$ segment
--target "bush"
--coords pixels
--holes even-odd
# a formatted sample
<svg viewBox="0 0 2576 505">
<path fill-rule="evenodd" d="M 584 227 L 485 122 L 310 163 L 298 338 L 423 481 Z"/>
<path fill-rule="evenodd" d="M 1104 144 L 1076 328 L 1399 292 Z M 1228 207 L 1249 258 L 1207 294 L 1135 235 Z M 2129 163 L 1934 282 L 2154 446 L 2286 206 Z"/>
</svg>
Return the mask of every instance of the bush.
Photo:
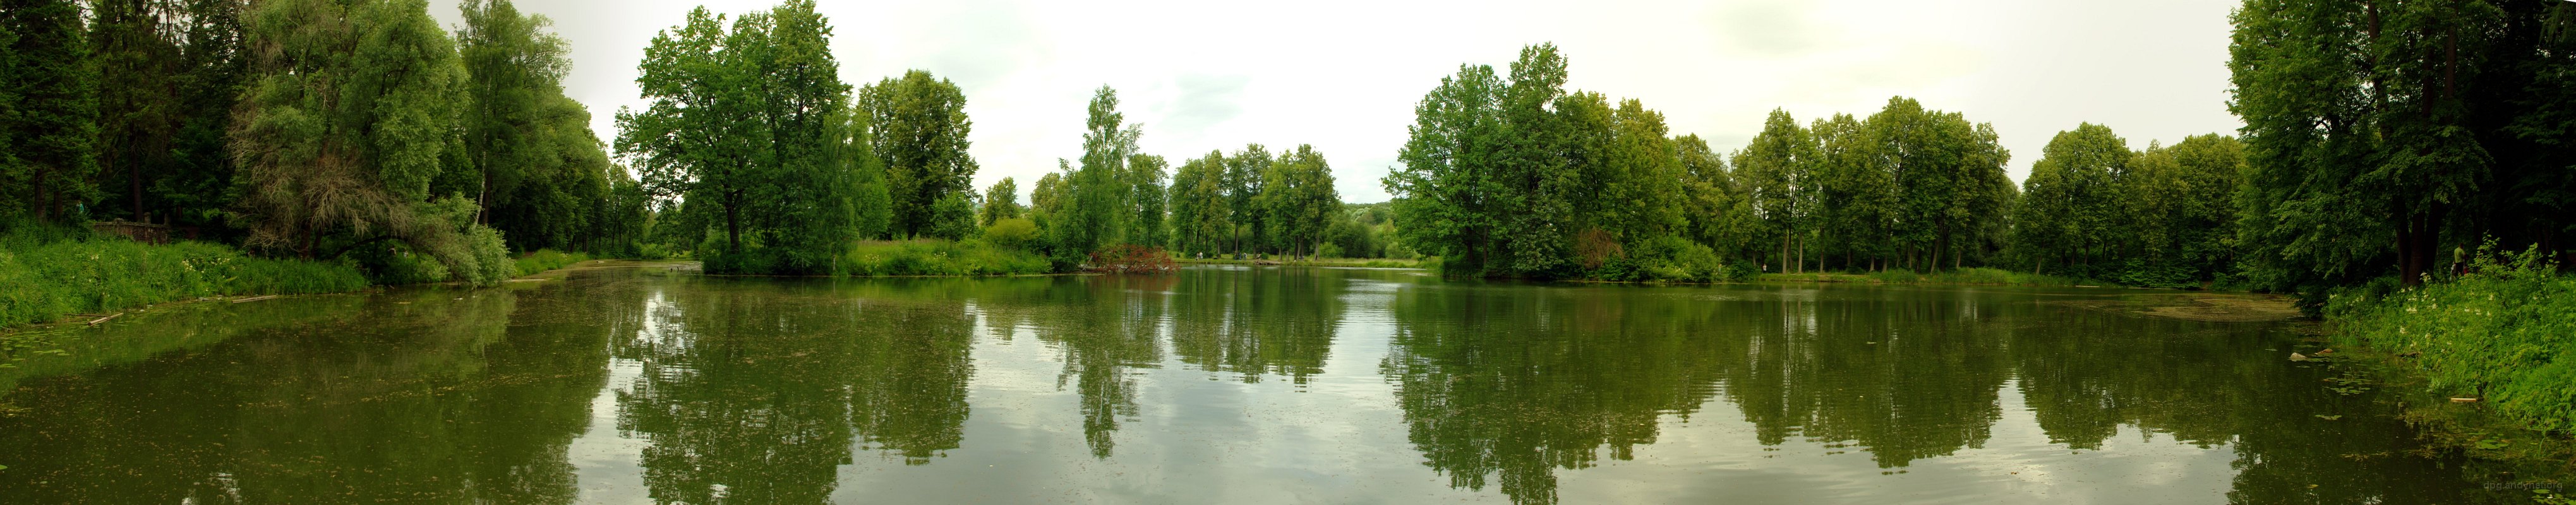
<svg viewBox="0 0 2576 505">
<path fill-rule="evenodd" d="M 971 199 L 971 192 L 955 192 L 934 201 L 929 227 L 923 233 L 930 237 L 954 240 L 961 240 L 978 230 L 975 226 L 974 203 Z"/>
<path fill-rule="evenodd" d="M 515 276 L 515 269 L 504 240 L 498 230 L 477 224 L 470 226 L 461 238 L 463 250 L 450 258 L 450 269 L 456 273 L 457 280 L 478 286 L 497 285 Z"/>
<path fill-rule="evenodd" d="M 1166 250 L 1130 244 L 1121 244 L 1108 247 L 1091 255 L 1091 268 L 1098 271 L 1118 273 L 1168 273 L 1176 269 L 1175 262 Z"/>
<path fill-rule="evenodd" d="M 517 276 L 524 276 L 566 267 L 571 265 L 590 260 L 589 255 L 578 253 L 565 253 L 549 249 L 542 249 L 528 254 L 516 260 L 513 265 Z"/>
<path fill-rule="evenodd" d="M 857 276 L 950 276 L 1036 274 L 1049 272 L 1051 268 L 1048 258 L 1027 252 L 998 247 L 982 241 L 959 242 L 931 239 L 895 242 L 873 241 L 856 244 L 840 260 L 838 274 Z"/>
<path fill-rule="evenodd" d="M 444 282 L 451 278 L 449 269 L 446 264 L 429 255 L 421 253 L 408 244 L 399 242 L 384 242 L 350 251 L 343 256 L 354 262 L 373 284 L 386 285 L 397 285 Z"/>
<path fill-rule="evenodd" d="M 647 242 L 636 245 L 636 259 L 649 260 L 664 260 L 682 256 L 682 252 L 678 251 L 677 248 L 668 244 Z"/>
<path fill-rule="evenodd" d="M 2576 428 L 2576 277 L 2558 274 L 2537 250 L 2501 256 L 2487 267 L 2450 281 L 2391 291 L 2380 297 L 2371 292 L 2391 289 L 2394 279 L 2335 294 L 2329 302 L 2328 313 L 2338 321 L 2338 340 L 2349 346 L 2365 346 L 2397 355 L 2421 355 L 2414 361 L 2427 373 L 2433 387 L 2458 396 L 2485 397 L 2497 411 L 2540 430 L 2562 431 Z"/>
<path fill-rule="evenodd" d="M 2016 273 L 1999 269 L 1978 267 L 1969 267 L 1946 272 L 1941 272 L 1931 276 L 1934 281 L 1946 284 L 2012 285 L 2020 283 Z"/>
<path fill-rule="evenodd" d="M 1597 265 L 1585 275 L 1589 279 L 1624 282 L 1715 282 L 1729 279 L 1731 275 L 1713 250 L 1706 246 L 1682 238 L 1666 236 L 1644 241 L 1632 251 L 1626 251 L 1607 240 L 1594 240 L 1609 245 L 1594 247 L 1605 252 L 1597 255 Z M 1586 255 L 1584 262 L 1596 262 L 1595 255 Z"/>
<path fill-rule="evenodd" d="M 1912 271 L 1895 269 L 1886 270 L 1867 273 L 1865 276 L 1879 283 L 1892 284 L 1920 284 L 1926 281 L 1925 277 Z"/>
<path fill-rule="evenodd" d="M 1758 279 L 1762 275 L 1761 268 L 1755 263 L 1748 261 L 1738 261 L 1727 265 L 1723 274 L 1723 280 L 1729 282 L 1747 282 Z"/>
<path fill-rule="evenodd" d="M 1038 230 L 1034 222 L 1025 218 L 1011 218 L 997 221 L 985 229 L 983 240 L 995 246 L 1015 250 L 1027 250 L 1039 237 Z"/>
<path fill-rule="evenodd" d="M 150 245 L 123 239 L 88 237 L 82 233 L 46 230 L 0 238 L 0 326 L 50 322 L 71 314 L 108 312 L 159 303 L 209 296 L 324 293 L 354 291 L 368 287 L 367 279 L 349 264 L 251 258 L 228 246 L 196 242 Z"/>
</svg>

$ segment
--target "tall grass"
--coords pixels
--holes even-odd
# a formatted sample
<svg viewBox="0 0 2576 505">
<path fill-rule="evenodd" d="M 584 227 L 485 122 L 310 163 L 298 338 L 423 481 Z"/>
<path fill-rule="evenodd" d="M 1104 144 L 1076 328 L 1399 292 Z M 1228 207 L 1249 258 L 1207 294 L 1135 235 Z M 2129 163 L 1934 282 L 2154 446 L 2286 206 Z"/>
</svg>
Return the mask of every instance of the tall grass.
<svg viewBox="0 0 2576 505">
<path fill-rule="evenodd" d="M 549 249 L 541 249 L 516 259 L 514 263 L 515 275 L 525 276 L 565 267 L 593 259 L 585 253 L 566 253 Z"/>
<path fill-rule="evenodd" d="M 2436 389 L 2454 396 L 2484 397 L 2497 411 L 2537 429 L 2557 431 L 2576 429 L 2576 277 L 2559 274 L 2537 254 L 2524 254 L 2448 282 L 2438 282 L 2376 295 L 2369 288 L 2337 294 L 2329 301 L 2328 314 L 2338 322 L 2338 340 L 2349 346 L 2364 346 L 2400 356 L 2412 356 Z"/>
<path fill-rule="evenodd" d="M 15 233 L 0 239 L 0 326 L 50 322 L 71 314 L 98 313 L 205 296 L 325 293 L 366 289 L 368 281 L 356 268 L 345 264 L 253 258 L 227 246 L 196 242 L 150 245 L 117 238 L 98 238 L 55 232 Z"/>
<path fill-rule="evenodd" d="M 840 274 L 858 276 L 952 276 L 1042 274 L 1053 270 L 1048 258 L 1034 253 L 990 244 L 976 240 L 958 242 L 930 239 L 897 242 L 872 241 L 855 244 L 841 259 L 837 269 Z"/>
</svg>

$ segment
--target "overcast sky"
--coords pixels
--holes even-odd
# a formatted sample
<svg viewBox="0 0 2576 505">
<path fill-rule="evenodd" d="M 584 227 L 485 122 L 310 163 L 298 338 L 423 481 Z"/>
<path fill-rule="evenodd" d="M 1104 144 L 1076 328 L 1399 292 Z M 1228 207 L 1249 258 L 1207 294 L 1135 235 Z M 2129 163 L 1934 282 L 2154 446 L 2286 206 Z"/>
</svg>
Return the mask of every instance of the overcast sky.
<svg viewBox="0 0 2576 505">
<path fill-rule="evenodd" d="M 1781 0 L 1417 2 L 1390 0 L 1288 2 L 961 0 L 894 2 L 824 0 L 821 9 L 835 28 L 832 45 L 844 79 L 856 87 L 918 68 L 955 81 L 967 94 L 979 189 L 1005 176 L 1019 178 L 1024 192 L 1060 158 L 1078 158 L 1086 101 L 1100 84 L 1118 88 L 1127 120 L 1144 124 L 1143 149 L 1173 161 L 1259 142 L 1278 150 L 1311 143 L 1330 160 L 1345 200 L 1372 203 L 1389 198 L 1379 183 L 1405 139 L 1414 103 L 1463 62 L 1506 67 L 1522 45 L 1553 41 L 1569 58 L 1570 87 L 1641 101 L 1666 115 L 1674 134 L 1698 133 L 1723 152 L 1737 149 L 1756 133 L 1769 109 L 1786 108 L 1802 122 L 1841 111 L 1865 116 L 1897 94 L 1995 126 L 2011 153 L 2013 177 L 2020 180 L 2052 134 L 2088 122 L 2109 125 L 2136 148 L 2202 133 L 2232 133 L 2242 123 L 2226 111 L 2228 14 L 2237 2 L 2226 0 L 2119 2 L 2047 0 L 1921 1 L 1785 1 Z M 573 47 L 568 93 L 590 107 L 598 135 L 613 140 L 615 110 L 641 106 L 633 80 L 644 46 L 699 4 L 726 15 L 768 9 L 770 0 L 518 0 L 521 10 L 549 16 Z M 455 0 L 432 0 L 432 11 L 450 26 L 458 22 Z"/>
</svg>

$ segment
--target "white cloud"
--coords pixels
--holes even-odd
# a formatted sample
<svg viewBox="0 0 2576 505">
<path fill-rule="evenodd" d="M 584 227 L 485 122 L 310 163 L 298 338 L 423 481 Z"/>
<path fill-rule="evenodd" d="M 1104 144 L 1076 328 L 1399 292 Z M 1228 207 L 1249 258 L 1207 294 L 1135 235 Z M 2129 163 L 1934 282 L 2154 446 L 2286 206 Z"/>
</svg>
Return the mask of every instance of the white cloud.
<svg viewBox="0 0 2576 505">
<path fill-rule="evenodd" d="M 1899 94 L 1997 126 L 2020 176 L 2052 134 L 2084 122 L 2107 124 L 2139 146 L 2198 133 L 2231 132 L 2241 124 L 2225 111 L 2227 15 L 2234 3 L 2226 0 L 2115 3 L 2008 0 L 1946 2 L 1731 0 L 1709 1 L 1439 2 L 1333 0 L 1290 4 L 1140 1 L 953 0 L 936 2 L 825 2 L 844 79 L 859 86 L 918 67 L 955 81 L 967 92 L 982 186 L 1007 175 L 1029 181 L 1055 168 L 1055 159 L 1077 157 L 1084 105 L 1094 88 L 1116 86 L 1130 120 L 1146 124 L 1143 148 L 1178 160 L 1258 142 L 1278 149 L 1311 142 L 1332 161 L 1344 198 L 1364 202 L 1387 198 L 1377 181 L 1394 162 L 1416 99 L 1462 63 L 1506 65 L 1524 43 L 1555 42 L 1568 54 L 1573 87 L 1641 100 L 1666 114 L 1675 133 L 1699 133 L 1721 149 L 1734 150 L 1758 130 L 1767 110 L 1786 107 L 1803 121 L 1837 112 L 1865 115 Z M 669 0 L 521 0 L 521 10 L 549 15 L 574 46 L 569 92 L 592 108 L 600 135 L 613 138 L 613 112 L 639 103 L 632 81 L 643 46 L 701 2 Z M 768 8 L 774 1 L 704 1 L 715 12 L 733 14 Z M 432 13 L 454 24 L 454 0 L 439 0 Z"/>
</svg>

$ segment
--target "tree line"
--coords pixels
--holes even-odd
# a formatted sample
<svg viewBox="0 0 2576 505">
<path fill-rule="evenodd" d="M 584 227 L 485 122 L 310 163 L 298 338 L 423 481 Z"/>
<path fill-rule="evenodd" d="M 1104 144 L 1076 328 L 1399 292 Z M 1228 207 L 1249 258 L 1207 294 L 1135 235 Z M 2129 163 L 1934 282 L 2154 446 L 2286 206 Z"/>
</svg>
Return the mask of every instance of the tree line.
<svg viewBox="0 0 2576 505">
<path fill-rule="evenodd" d="M 1177 161 L 1142 152 L 1112 88 L 1100 87 L 1089 105 L 1080 154 L 1034 182 L 1023 205 L 1019 180 L 976 189 L 965 94 L 955 83 L 918 70 L 860 87 L 840 81 L 829 22 L 806 0 L 729 18 L 700 8 L 656 37 L 639 67 L 644 108 L 620 111 L 614 145 L 597 142 L 583 107 L 562 94 L 567 42 L 505 0 L 466 1 L 454 32 L 437 26 L 422 0 L 8 0 L 0 13 L 0 136 L 10 148 L 0 153 L 0 222 L 69 224 L 109 218 L 162 224 L 271 255 L 355 262 L 377 279 L 495 281 L 509 252 L 551 248 L 611 254 L 695 254 L 717 272 L 832 274 L 855 242 L 920 238 L 972 241 L 1049 257 L 1059 270 L 1079 267 L 1091 253 L 1126 244 L 1199 255 L 1438 256 L 1445 271 L 1478 276 L 1711 281 L 1760 273 L 1926 271 L 1987 267 L 2135 285 L 2224 285 L 2316 295 L 2383 277 L 2405 285 L 2457 271 L 2474 249 L 2534 250 L 2570 262 L 2576 133 L 2576 6 L 2539 1 L 2375 1 L 2328 5 L 2250 0 L 2233 17 L 2231 110 L 2247 121 L 2237 136 L 2203 135 L 2135 150 L 2108 127 L 2086 124 L 2056 135 L 2018 185 L 1993 127 L 1898 96 L 1870 115 L 1836 114 L 1804 122 L 1776 109 L 1748 144 L 1724 153 L 1637 102 L 1566 88 L 1567 61 L 1552 44 L 1527 47 L 1508 68 L 1465 64 L 1425 96 L 1384 187 L 1397 198 L 1381 207 L 1342 204 L 1326 157 L 1309 145 L 1275 151 L 1259 143 Z"/>
<path fill-rule="evenodd" d="M 1034 182 L 1027 205 L 1019 202 L 1019 181 L 1005 177 L 979 195 L 971 182 L 980 166 L 969 151 L 973 122 L 964 109 L 967 97 L 956 83 L 917 69 L 856 89 L 840 80 L 828 43 L 832 28 L 808 0 L 791 0 L 770 11 L 729 18 L 701 8 L 655 38 L 638 68 L 646 107 L 620 112 L 616 152 L 637 167 L 643 191 L 658 205 L 651 242 L 698 255 L 714 273 L 839 274 L 854 242 L 925 239 L 968 241 L 1047 257 L 1058 271 L 1080 268 L 1094 253 L 1120 246 L 1208 253 L 1254 252 L 1311 255 L 1326 251 L 1329 225 L 1343 218 L 1328 161 L 1309 144 L 1275 156 L 1256 143 L 1231 156 L 1217 152 L 1183 163 L 1176 174 L 1168 159 L 1140 151 L 1141 125 L 1125 120 L 1115 88 L 1102 86 L 1088 105 L 1080 154 Z"/>
<path fill-rule="evenodd" d="M 2498 0 L 2311 2 L 2250 0 L 2233 16 L 2230 69 L 2235 90 L 2231 110 L 2245 120 L 2244 139 L 2248 164 L 2238 226 L 2242 264 L 2250 282 L 2267 288 L 2312 293 L 2389 278 L 2404 286 L 2454 274 L 2481 248 L 2536 252 L 2566 267 L 2576 261 L 2576 130 L 2576 3 Z"/>
<path fill-rule="evenodd" d="M 12 196 L 0 209 L 0 222 L 51 226 L 112 219 L 169 226 L 181 236 L 232 243 L 273 255 L 357 263 L 382 283 L 453 280 L 490 284 L 510 275 L 509 251 L 549 248 L 615 253 L 632 251 L 648 218 L 643 192 L 610 159 L 588 128 L 588 111 L 562 93 L 566 42 L 550 32 L 547 18 L 519 13 L 509 0 L 470 0 L 461 5 L 464 23 L 452 33 L 437 25 L 423 0 L 93 0 L 13 0 L 0 7 L 0 69 L 0 145 L 0 193 Z"/>
<path fill-rule="evenodd" d="M 1412 248 L 1442 257 L 1449 272 L 1484 276 L 1632 280 L 1717 280 L 1762 271 L 1929 269 L 1993 262 L 2002 246 L 2004 210 L 2017 194 L 2003 168 L 2008 158 L 1991 127 L 1899 97 L 1865 120 L 1842 114 L 1802 126 L 1785 111 L 1772 111 L 1761 133 L 1731 155 L 1721 155 L 1696 135 L 1672 135 L 1662 115 L 1632 98 L 1613 104 L 1601 93 L 1565 90 L 1567 61 L 1552 44 L 1527 47 L 1504 74 L 1487 65 L 1464 65 L 1421 101 L 1398 167 L 1383 180 L 1394 201 L 1398 235 Z"/>
<path fill-rule="evenodd" d="M 1421 99 L 1400 160 L 1385 179 L 1398 240 L 1458 275 L 1625 280 L 1711 280 L 1755 273 L 1927 271 L 1988 267 L 2136 286 L 2226 286 L 2303 294 L 2312 308 L 2330 291 L 2379 279 L 2410 285 L 2465 269 L 2478 249 L 2530 250 L 2576 264 L 2576 212 L 2576 22 L 2576 5 L 2546 2 L 2306 2 L 2251 0 L 2234 15 L 2232 110 L 2247 122 L 2239 136 L 2202 135 L 2136 150 L 2108 127 L 2087 123 L 2055 135 L 2019 186 L 2005 174 L 2010 157 L 1991 126 L 1899 96 L 1865 119 L 1842 113 L 1803 124 L 1775 109 L 1747 145 L 1722 156 L 1695 135 L 1672 135 L 1659 114 L 1630 99 L 1613 106 L 1598 93 L 1564 90 L 1566 61 L 1553 45 L 1530 46 L 1506 69 L 1466 64 Z"/>
</svg>

